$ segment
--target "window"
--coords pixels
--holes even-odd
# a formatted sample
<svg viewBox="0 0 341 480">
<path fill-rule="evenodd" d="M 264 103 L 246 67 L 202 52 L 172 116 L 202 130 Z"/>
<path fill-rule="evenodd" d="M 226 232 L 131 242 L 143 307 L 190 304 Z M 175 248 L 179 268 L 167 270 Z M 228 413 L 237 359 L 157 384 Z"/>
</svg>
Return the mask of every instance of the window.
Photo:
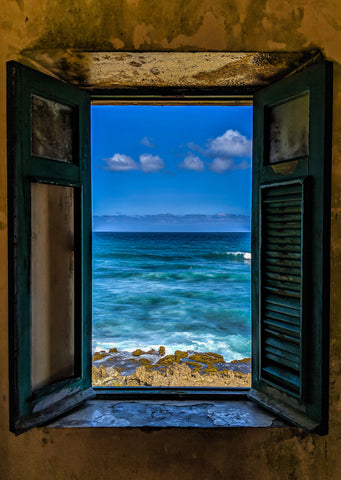
<svg viewBox="0 0 341 480">
<path fill-rule="evenodd" d="M 89 146 L 89 96 L 84 92 L 10 61 L 8 68 L 9 272 L 10 300 L 11 430 L 17 433 L 47 421 L 93 395 L 90 376 L 91 366 L 90 332 L 91 324 L 91 257 Z M 331 64 L 321 63 L 259 91 L 254 95 L 252 262 L 253 381 L 250 397 L 298 425 L 313 431 L 325 432 L 327 424 L 328 389 L 329 215 L 331 88 Z"/>
<path fill-rule="evenodd" d="M 251 387 L 251 306 L 250 281 L 251 271 L 250 250 L 252 106 L 198 105 L 173 105 L 168 101 L 168 105 L 95 105 L 91 107 L 93 228 L 93 312 L 93 381 L 95 386 L 107 387 L 128 386 L 162 386 Z"/>
</svg>

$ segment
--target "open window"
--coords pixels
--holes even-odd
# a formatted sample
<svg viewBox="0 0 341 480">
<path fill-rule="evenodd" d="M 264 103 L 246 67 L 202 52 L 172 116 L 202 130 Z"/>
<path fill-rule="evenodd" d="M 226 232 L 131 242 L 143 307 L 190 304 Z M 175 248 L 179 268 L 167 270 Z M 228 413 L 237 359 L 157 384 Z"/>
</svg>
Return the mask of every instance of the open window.
<svg viewBox="0 0 341 480">
<path fill-rule="evenodd" d="M 89 120 L 90 96 L 85 92 L 11 61 L 8 65 L 8 148 L 10 353 L 11 431 L 18 433 L 46 422 L 92 396 L 91 379 L 91 200 L 89 146 Z M 252 264 L 253 382 L 249 396 L 297 425 L 313 431 L 326 431 L 327 422 L 328 386 L 329 214 L 331 91 L 331 64 L 321 63 L 300 73 L 288 77 L 257 93 L 254 98 L 253 204 L 252 223 Z"/>
</svg>

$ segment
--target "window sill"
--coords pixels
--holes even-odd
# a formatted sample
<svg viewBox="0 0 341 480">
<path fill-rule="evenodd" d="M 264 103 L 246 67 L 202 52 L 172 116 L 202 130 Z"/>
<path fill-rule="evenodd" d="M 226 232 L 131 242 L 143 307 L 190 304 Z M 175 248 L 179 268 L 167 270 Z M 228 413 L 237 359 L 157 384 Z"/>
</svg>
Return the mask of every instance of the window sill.
<svg viewBox="0 0 341 480">
<path fill-rule="evenodd" d="M 52 428 L 89 428 L 93 427 L 108 428 L 144 428 L 148 429 L 173 428 L 229 428 L 252 427 L 264 428 L 275 427 L 289 427 L 282 420 L 246 399 L 214 400 L 131 400 L 94 399 L 86 401 L 82 406 L 64 415 L 48 425 Z"/>
</svg>

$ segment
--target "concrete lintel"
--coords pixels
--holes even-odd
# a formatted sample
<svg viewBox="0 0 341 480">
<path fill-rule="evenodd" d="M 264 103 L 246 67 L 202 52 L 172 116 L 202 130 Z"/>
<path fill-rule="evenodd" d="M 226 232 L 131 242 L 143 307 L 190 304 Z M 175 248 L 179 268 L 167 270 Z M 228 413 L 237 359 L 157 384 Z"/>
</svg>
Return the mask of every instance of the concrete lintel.
<svg viewBox="0 0 341 480">
<path fill-rule="evenodd" d="M 27 65 L 53 76 L 91 91 L 133 88 L 218 88 L 223 87 L 234 92 L 251 93 L 300 68 L 304 64 L 314 62 L 320 58 L 319 52 L 192 52 L 89 52 L 50 50 L 46 51 L 38 50 L 27 50 L 22 52 L 21 61 Z"/>
</svg>

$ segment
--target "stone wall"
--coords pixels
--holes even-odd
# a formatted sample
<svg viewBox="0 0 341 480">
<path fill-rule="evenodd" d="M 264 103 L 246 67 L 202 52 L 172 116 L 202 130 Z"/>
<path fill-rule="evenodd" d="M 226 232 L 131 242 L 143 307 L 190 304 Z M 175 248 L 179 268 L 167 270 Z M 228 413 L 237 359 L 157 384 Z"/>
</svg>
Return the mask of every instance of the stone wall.
<svg viewBox="0 0 341 480">
<path fill-rule="evenodd" d="M 0 86 L 0 272 L 0 478 L 4 480 L 67 479 L 77 480 L 100 479 L 192 479 L 275 480 L 279 479 L 304 480 L 338 480 L 341 476 L 341 462 L 338 443 L 341 439 L 341 182 L 341 8 L 339 0 L 190 0 L 74 0 L 1 0 Z M 16 438 L 8 430 L 7 264 L 6 155 L 6 83 L 5 64 L 7 60 L 20 60 L 27 51 L 49 50 L 181 52 L 186 51 L 299 51 L 319 48 L 327 58 L 334 62 L 334 108 L 332 178 L 331 307 L 330 433 L 324 437 L 306 434 L 297 429 L 233 429 L 221 431 L 169 429 L 156 431 L 97 429 L 36 429 Z"/>
</svg>

